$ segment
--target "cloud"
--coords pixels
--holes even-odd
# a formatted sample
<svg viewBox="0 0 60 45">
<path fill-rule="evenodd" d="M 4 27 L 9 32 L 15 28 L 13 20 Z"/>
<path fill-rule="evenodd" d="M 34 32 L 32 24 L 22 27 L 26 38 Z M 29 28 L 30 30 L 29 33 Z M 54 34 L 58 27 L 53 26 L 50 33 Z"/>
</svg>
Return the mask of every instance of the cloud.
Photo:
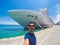
<svg viewBox="0 0 60 45">
<path fill-rule="evenodd" d="M 0 24 L 3 24 L 10 25 L 8 24 L 13 25 L 20 25 L 9 16 L 0 16 Z"/>
<path fill-rule="evenodd" d="M 16 22 L 13 22 L 3 21 L 1 22 L 0 23 L 1 24 L 12 25 L 20 25 Z"/>
<path fill-rule="evenodd" d="M 60 13 L 60 3 L 58 4 L 56 4 L 55 9 L 57 14 Z"/>
<path fill-rule="evenodd" d="M 56 4 L 55 8 L 54 6 L 56 14 L 54 21 L 56 23 L 60 21 L 60 3 L 58 4 Z"/>
<path fill-rule="evenodd" d="M 60 21 L 60 14 L 57 14 L 55 19 L 54 22 L 56 23 Z"/>
</svg>

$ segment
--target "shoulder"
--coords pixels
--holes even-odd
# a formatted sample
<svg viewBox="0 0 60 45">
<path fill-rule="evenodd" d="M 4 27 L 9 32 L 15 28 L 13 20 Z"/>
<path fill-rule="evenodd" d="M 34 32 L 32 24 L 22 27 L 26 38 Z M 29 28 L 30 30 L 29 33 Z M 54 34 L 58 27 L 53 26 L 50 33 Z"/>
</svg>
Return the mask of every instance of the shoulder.
<svg viewBox="0 0 60 45">
<path fill-rule="evenodd" d="M 29 32 L 25 34 L 25 36 L 29 36 Z"/>
</svg>

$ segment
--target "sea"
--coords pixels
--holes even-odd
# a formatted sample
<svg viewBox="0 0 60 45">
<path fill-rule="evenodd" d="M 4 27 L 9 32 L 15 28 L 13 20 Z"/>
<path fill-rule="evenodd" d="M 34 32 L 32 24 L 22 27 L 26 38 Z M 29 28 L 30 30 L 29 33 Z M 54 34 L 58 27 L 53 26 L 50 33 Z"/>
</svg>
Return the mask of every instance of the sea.
<svg viewBox="0 0 60 45">
<path fill-rule="evenodd" d="M 8 38 L 17 36 L 22 35 L 21 33 L 24 29 L 22 26 L 18 25 L 0 25 L 0 38 Z"/>
<path fill-rule="evenodd" d="M 25 30 L 23 29 L 25 28 L 20 25 L 0 25 L 0 39 L 6 38 L 10 38 L 13 37 L 25 35 L 28 31 L 29 30 Z M 40 31 L 42 29 L 38 28 L 40 29 L 35 29 L 34 32 Z"/>
</svg>

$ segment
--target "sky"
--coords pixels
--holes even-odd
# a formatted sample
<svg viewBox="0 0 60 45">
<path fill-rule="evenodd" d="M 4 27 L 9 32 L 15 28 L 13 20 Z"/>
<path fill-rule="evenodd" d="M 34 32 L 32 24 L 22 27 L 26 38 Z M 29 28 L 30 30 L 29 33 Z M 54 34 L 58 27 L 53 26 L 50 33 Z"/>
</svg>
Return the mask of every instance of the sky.
<svg viewBox="0 0 60 45">
<path fill-rule="evenodd" d="M 0 24 L 6 24 L 19 25 L 19 24 L 8 15 L 7 12 L 10 10 L 23 9 L 33 10 L 37 10 L 41 8 L 47 8 L 49 14 L 53 21 L 56 23 L 59 21 L 60 21 L 60 0 L 0 0 Z"/>
</svg>

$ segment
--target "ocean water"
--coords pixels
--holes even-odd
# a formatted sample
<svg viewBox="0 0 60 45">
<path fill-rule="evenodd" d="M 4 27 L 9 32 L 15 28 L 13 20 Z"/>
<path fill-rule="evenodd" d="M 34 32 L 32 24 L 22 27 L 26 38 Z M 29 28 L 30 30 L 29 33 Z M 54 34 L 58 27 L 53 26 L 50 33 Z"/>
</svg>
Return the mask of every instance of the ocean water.
<svg viewBox="0 0 60 45">
<path fill-rule="evenodd" d="M 23 30 L 24 28 L 22 26 L 18 25 L 0 25 L 0 38 L 7 38 L 14 37 L 20 35 L 20 34 Z"/>
<path fill-rule="evenodd" d="M 0 39 L 5 38 L 7 38 L 19 36 L 26 34 L 28 31 L 29 30 L 24 30 L 24 28 L 22 26 L 18 25 L 0 25 Z M 34 32 L 40 31 L 42 29 L 35 29 Z"/>
</svg>

